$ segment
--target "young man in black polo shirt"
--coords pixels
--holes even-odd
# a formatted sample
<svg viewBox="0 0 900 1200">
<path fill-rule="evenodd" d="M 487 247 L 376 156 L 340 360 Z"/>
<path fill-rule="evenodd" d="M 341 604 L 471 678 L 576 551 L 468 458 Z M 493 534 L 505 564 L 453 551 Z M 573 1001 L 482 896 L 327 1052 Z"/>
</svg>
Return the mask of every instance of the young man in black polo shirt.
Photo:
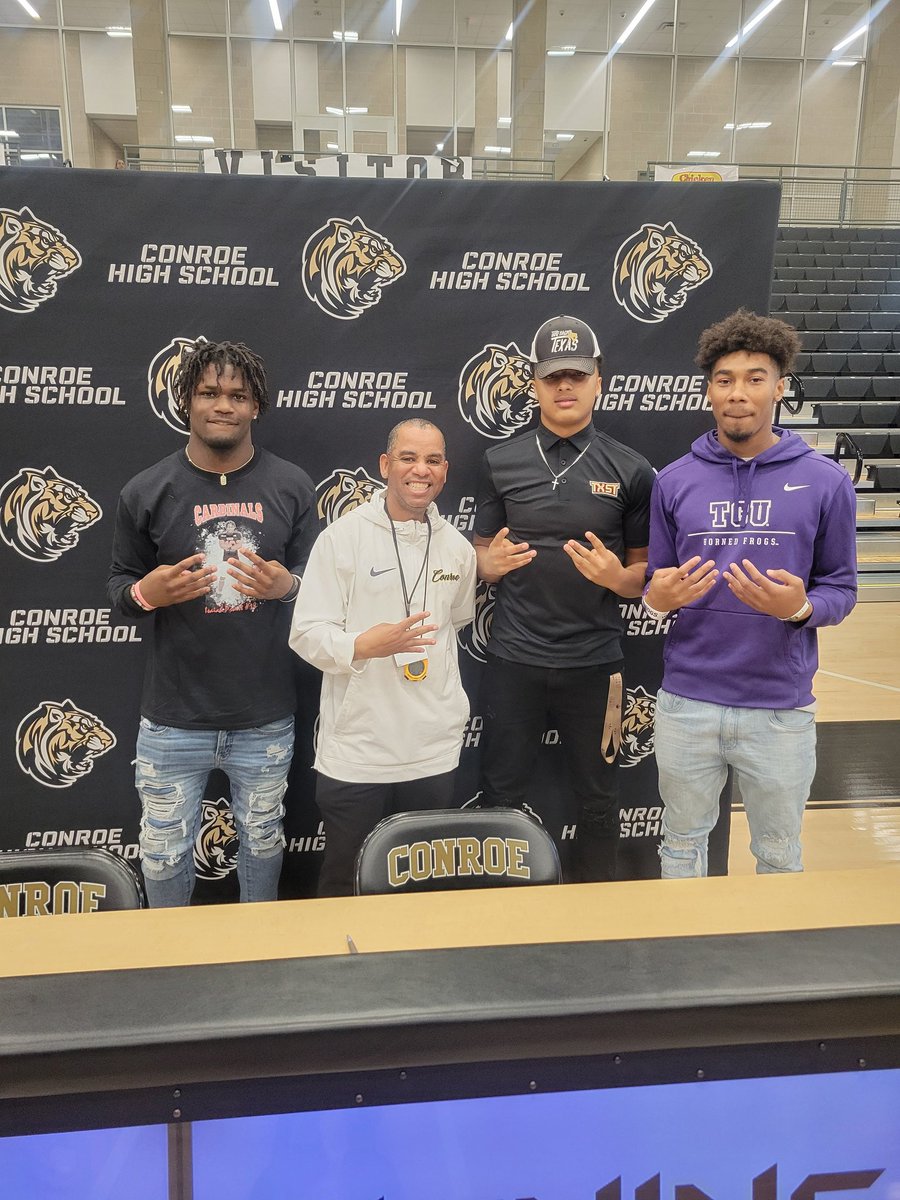
<svg viewBox="0 0 900 1200">
<path fill-rule="evenodd" d="M 600 390 L 602 357 L 594 332 L 581 320 L 561 315 L 541 325 L 530 348 L 541 425 L 485 451 L 479 482 L 475 538 L 479 577 L 498 586 L 482 693 L 485 740 L 483 759 L 483 803 L 520 807 L 525 800 L 542 734 L 551 720 L 559 730 L 579 810 L 574 883 L 615 879 L 618 824 L 617 752 L 620 739 L 622 684 L 621 618 L 617 598 L 636 598 L 642 591 L 646 569 L 652 467 L 642 456 L 604 434 L 591 421 Z"/>
</svg>

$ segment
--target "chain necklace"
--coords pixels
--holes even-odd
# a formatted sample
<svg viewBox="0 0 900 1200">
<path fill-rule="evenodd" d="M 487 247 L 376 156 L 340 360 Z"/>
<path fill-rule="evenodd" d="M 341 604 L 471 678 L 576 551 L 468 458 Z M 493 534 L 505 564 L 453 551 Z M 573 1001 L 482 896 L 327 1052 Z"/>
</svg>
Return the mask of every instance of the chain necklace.
<svg viewBox="0 0 900 1200">
<path fill-rule="evenodd" d="M 228 475 L 245 467 L 251 462 L 255 454 L 255 446 L 251 451 L 249 458 L 243 463 L 227 472 L 219 472 L 219 481 L 221 486 L 226 486 Z M 217 474 L 213 471 L 208 471 L 204 468 L 199 467 L 193 460 L 188 451 L 187 447 L 185 447 L 185 454 L 190 464 L 199 470 L 209 474 Z"/>
<path fill-rule="evenodd" d="M 539 454 L 553 479 L 552 490 L 556 490 L 559 484 L 560 479 L 567 474 L 569 470 L 577 464 L 590 447 L 594 439 L 592 437 L 584 448 L 570 464 L 562 471 L 558 473 L 554 472 L 549 463 L 546 457 L 538 435 L 536 433 L 536 443 Z"/>
</svg>

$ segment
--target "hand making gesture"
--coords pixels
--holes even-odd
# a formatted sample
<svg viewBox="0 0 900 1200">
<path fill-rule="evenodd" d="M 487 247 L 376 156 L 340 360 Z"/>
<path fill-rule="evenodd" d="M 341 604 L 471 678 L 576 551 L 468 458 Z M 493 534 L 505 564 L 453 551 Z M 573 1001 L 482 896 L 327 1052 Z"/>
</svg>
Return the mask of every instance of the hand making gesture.
<svg viewBox="0 0 900 1200">
<path fill-rule="evenodd" d="M 648 605 L 656 611 L 667 612 L 692 604 L 715 586 L 719 573 L 712 559 L 702 563 L 699 555 L 691 558 L 680 566 L 659 569 L 654 572 L 645 598 Z"/>
<path fill-rule="evenodd" d="M 807 601 L 805 584 L 801 578 L 783 569 L 769 569 L 763 575 L 749 559 L 742 559 L 743 570 L 735 563 L 730 563 L 730 570 L 722 573 L 731 592 L 743 603 L 759 612 L 784 620 L 801 611 Z"/>
</svg>

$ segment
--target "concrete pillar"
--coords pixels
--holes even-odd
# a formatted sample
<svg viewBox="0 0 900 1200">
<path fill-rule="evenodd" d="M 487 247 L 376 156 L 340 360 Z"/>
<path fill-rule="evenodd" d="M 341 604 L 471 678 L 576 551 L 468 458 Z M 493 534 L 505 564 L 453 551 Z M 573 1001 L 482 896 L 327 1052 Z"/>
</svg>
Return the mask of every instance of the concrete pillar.
<svg viewBox="0 0 900 1200">
<path fill-rule="evenodd" d="M 130 5 L 138 138 L 139 145 L 168 147 L 174 145 L 171 108 L 171 93 L 168 68 L 167 37 L 164 0 L 131 0 Z M 161 158 L 160 153 L 151 151 L 144 155 L 148 160 Z"/>
<path fill-rule="evenodd" d="M 231 45 L 232 95 L 234 127 L 234 146 L 242 148 L 257 149 L 257 136 L 254 116 L 253 75 L 251 43 L 245 39 L 233 39 Z"/>
<path fill-rule="evenodd" d="M 546 0 L 513 0 L 514 33 L 512 51 L 512 157 L 538 160 L 544 157 L 544 111 L 546 44 Z"/>
<path fill-rule="evenodd" d="M 70 158 L 74 167 L 90 167 L 107 164 L 98 164 L 94 158 L 90 124 L 85 112 L 82 64 L 80 50 L 80 33 L 65 33 L 64 38 L 66 92 L 71 134 Z"/>
<path fill-rule="evenodd" d="M 889 4 L 873 21 L 870 27 L 866 74 L 860 120 L 860 133 L 857 166 L 887 168 L 900 165 L 900 131 L 898 127 L 898 103 L 897 64 L 900 59 L 900 12 L 897 5 Z M 852 219 L 876 225 L 890 217 L 889 185 L 865 184 L 865 172 L 862 183 L 854 189 Z M 875 179 L 877 172 L 872 172 L 870 178 Z"/>
<path fill-rule="evenodd" d="M 497 144 L 498 132 L 497 90 L 497 55 L 495 51 L 475 50 L 475 119 L 473 139 L 473 154 L 478 157 L 484 154 L 483 146 Z"/>
</svg>

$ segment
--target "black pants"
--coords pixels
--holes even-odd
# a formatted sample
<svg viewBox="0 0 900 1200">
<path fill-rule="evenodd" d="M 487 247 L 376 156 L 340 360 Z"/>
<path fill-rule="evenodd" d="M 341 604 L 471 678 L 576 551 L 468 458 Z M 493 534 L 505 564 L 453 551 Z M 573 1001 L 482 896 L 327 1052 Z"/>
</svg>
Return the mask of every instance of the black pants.
<svg viewBox="0 0 900 1200">
<path fill-rule="evenodd" d="M 354 867 L 357 854 L 366 836 L 384 817 L 400 812 L 453 807 L 455 770 L 435 776 L 390 784 L 358 784 L 336 780 L 320 773 L 317 778 L 316 801 L 324 825 L 326 844 L 317 893 L 319 897 L 349 896 L 353 894 Z"/>
<path fill-rule="evenodd" d="M 622 671 L 623 663 L 559 669 L 522 665 L 489 654 L 481 691 L 485 738 L 482 759 L 483 805 L 521 807 L 528 797 L 541 737 L 549 723 L 559 731 L 572 788 L 578 802 L 577 829 L 574 866 L 567 883 L 615 880 L 619 824 L 618 766 L 604 760 L 601 750 L 611 675 Z"/>
</svg>

